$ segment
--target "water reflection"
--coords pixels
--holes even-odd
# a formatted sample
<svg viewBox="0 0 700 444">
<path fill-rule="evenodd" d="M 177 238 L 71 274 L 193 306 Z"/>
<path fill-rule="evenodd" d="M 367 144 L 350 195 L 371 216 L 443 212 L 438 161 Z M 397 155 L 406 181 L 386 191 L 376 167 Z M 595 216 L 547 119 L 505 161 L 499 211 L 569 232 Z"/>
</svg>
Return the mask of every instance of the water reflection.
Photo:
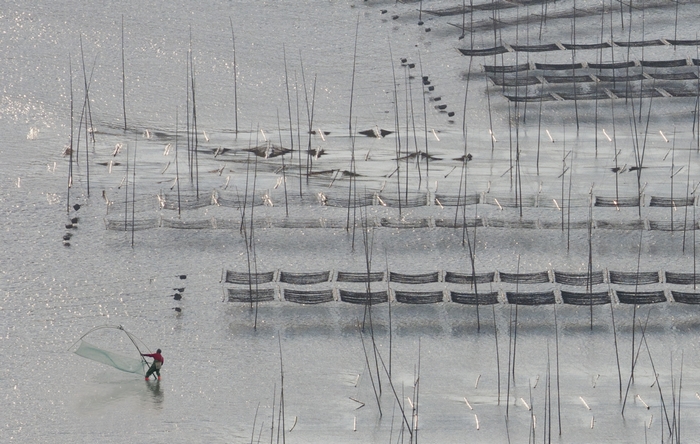
<svg viewBox="0 0 700 444">
<path fill-rule="evenodd" d="M 150 392 L 151 396 L 151 401 L 153 405 L 159 408 L 162 408 L 162 404 L 164 399 L 164 395 L 161 389 L 160 385 L 160 381 L 156 381 L 155 383 L 150 382 L 146 382 L 146 386 L 147 386 Z"/>
</svg>

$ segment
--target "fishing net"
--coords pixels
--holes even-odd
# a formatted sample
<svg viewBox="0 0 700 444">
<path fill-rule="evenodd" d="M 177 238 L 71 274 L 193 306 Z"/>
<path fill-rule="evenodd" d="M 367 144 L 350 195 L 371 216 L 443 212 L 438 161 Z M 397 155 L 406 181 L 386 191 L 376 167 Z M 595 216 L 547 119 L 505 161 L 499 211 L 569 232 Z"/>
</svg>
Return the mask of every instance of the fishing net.
<svg viewBox="0 0 700 444">
<path fill-rule="evenodd" d="M 133 220 L 127 217 L 125 221 L 123 217 L 119 219 L 104 219 L 106 229 L 116 231 L 137 231 L 149 229 L 158 228 L 160 224 L 160 218 L 135 219 Z"/>
<path fill-rule="evenodd" d="M 74 352 L 82 357 L 111 366 L 122 371 L 144 375 L 146 371 L 147 365 L 144 360 L 133 357 L 129 357 L 105 350 L 81 340 L 80 346 Z"/>
<path fill-rule="evenodd" d="M 529 45 L 510 45 L 513 50 L 519 52 L 538 52 L 557 51 L 562 49 L 558 44 L 553 43 L 551 44 Z"/>
</svg>

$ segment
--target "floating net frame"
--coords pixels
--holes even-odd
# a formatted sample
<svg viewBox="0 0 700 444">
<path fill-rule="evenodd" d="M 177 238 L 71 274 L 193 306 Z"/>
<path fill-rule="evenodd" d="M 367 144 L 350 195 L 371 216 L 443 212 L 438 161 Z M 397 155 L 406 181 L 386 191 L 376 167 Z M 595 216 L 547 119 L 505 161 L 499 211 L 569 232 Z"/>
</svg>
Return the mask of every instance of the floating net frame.
<svg viewBox="0 0 700 444">
<path fill-rule="evenodd" d="M 679 198 L 675 197 L 653 196 L 652 194 L 649 206 L 652 207 L 680 207 L 691 206 L 695 205 L 696 196 L 683 197 Z"/>
<path fill-rule="evenodd" d="M 567 272 L 554 270 L 554 282 L 565 285 L 574 286 L 590 286 L 605 283 L 605 273 L 601 270 L 593 271 L 592 273 L 584 272 Z"/>
<path fill-rule="evenodd" d="M 640 196 L 624 197 L 615 197 L 595 196 L 594 206 L 601 207 L 640 207 Z"/>
<path fill-rule="evenodd" d="M 623 304 L 631 304 L 642 305 L 659 303 L 668 301 L 663 290 L 651 291 L 644 291 L 640 292 L 630 291 L 614 290 L 618 301 Z"/>
<path fill-rule="evenodd" d="M 694 273 L 689 273 L 675 272 L 665 271 L 665 282 L 669 284 L 691 285 L 695 285 L 700 282 L 700 276 Z"/>
<path fill-rule="evenodd" d="M 485 293 L 470 293 L 454 291 L 450 291 L 450 300 L 455 303 L 465 305 L 494 305 L 500 303 L 499 297 L 499 293 L 496 291 Z"/>
<path fill-rule="evenodd" d="M 440 194 L 436 193 L 433 197 L 434 204 L 442 207 L 447 206 L 453 207 L 456 206 L 462 206 L 475 205 L 480 203 L 481 195 L 480 193 L 475 193 L 464 195 L 456 195 Z"/>
<path fill-rule="evenodd" d="M 286 301 L 301 304 L 307 304 L 312 305 L 330 302 L 335 300 L 333 289 L 305 290 L 285 289 L 282 290 L 283 299 Z"/>
<path fill-rule="evenodd" d="M 595 220 L 595 229 L 601 229 L 625 230 L 634 231 L 645 230 L 646 228 L 645 220 L 636 219 L 631 221 L 615 221 Z"/>
<path fill-rule="evenodd" d="M 508 303 L 518 305 L 526 305 L 530 306 L 539 305 L 551 305 L 556 303 L 556 298 L 553 290 L 548 291 L 536 292 L 506 292 L 506 298 Z"/>
<path fill-rule="evenodd" d="M 612 303 L 609 291 L 601 291 L 584 293 L 561 290 L 561 294 L 563 303 L 569 305 L 585 306 L 596 305 L 603 305 Z"/>
<path fill-rule="evenodd" d="M 157 228 L 160 227 L 161 220 L 158 218 L 136 219 L 132 220 L 129 218 L 126 222 L 123 218 L 118 220 L 116 219 L 108 219 L 104 218 L 105 229 L 115 231 L 138 231 Z"/>
<path fill-rule="evenodd" d="M 274 282 L 276 271 L 262 272 L 257 273 L 239 272 L 229 270 L 225 270 L 223 282 L 225 283 L 243 285 L 259 285 Z"/>
<path fill-rule="evenodd" d="M 212 229 L 212 223 L 211 219 L 194 220 L 186 221 L 177 219 L 161 218 L 161 228 L 182 229 Z"/>
<path fill-rule="evenodd" d="M 444 301 L 444 291 L 440 290 L 432 291 L 422 291 L 424 292 L 409 291 L 393 290 L 394 295 L 396 302 L 410 304 L 427 304 L 440 303 Z"/>
<path fill-rule="evenodd" d="M 389 273 L 389 281 L 393 283 L 409 284 L 413 285 L 418 284 L 423 284 L 440 282 L 441 272 L 436 270 L 435 272 L 416 274 L 407 274 L 392 272 Z"/>
<path fill-rule="evenodd" d="M 225 300 L 229 302 L 255 303 L 258 302 L 267 302 L 274 301 L 276 297 L 276 288 L 249 289 L 243 288 L 224 288 L 224 294 Z"/>
<path fill-rule="evenodd" d="M 383 282 L 385 279 L 385 271 L 377 272 L 348 272 L 338 271 L 336 274 L 336 282 L 360 283 L 379 282 Z"/>
<path fill-rule="evenodd" d="M 400 196 L 389 194 L 376 193 L 375 196 L 377 201 L 377 205 L 388 207 L 396 207 L 411 208 L 427 206 L 428 204 L 428 193 L 411 193 L 407 196 Z"/>
<path fill-rule="evenodd" d="M 410 229 L 423 228 L 430 228 L 430 219 L 426 218 L 413 220 L 400 220 L 392 218 L 380 218 L 380 224 L 382 227 L 393 228 L 406 228 Z"/>
<path fill-rule="evenodd" d="M 683 220 L 669 221 L 656 221 L 648 220 L 649 230 L 658 231 L 690 231 L 698 229 L 698 225 L 692 221 L 687 222 Z"/>
<path fill-rule="evenodd" d="M 700 304 L 700 293 L 690 292 L 685 292 L 672 290 L 671 294 L 675 302 L 686 304 L 696 305 Z"/>
<path fill-rule="evenodd" d="M 529 273 L 510 273 L 498 271 L 499 281 L 504 283 L 521 284 L 530 284 L 547 283 L 551 283 L 551 279 L 550 275 L 548 271 Z"/>
<path fill-rule="evenodd" d="M 366 305 L 374 305 L 388 302 L 388 294 L 386 290 L 373 292 L 362 291 L 361 292 L 339 289 L 339 297 L 341 301 L 353 304 Z"/>
<path fill-rule="evenodd" d="M 169 193 L 165 194 L 161 193 L 157 195 L 160 208 L 164 210 L 192 210 L 204 208 L 210 206 L 212 202 L 212 194 L 210 193 L 200 196 L 199 198 L 195 195 L 188 194 L 186 195 L 180 194 L 179 199 L 177 194 Z"/>
<path fill-rule="evenodd" d="M 496 272 L 490 272 L 482 273 L 454 272 L 446 271 L 444 275 L 444 282 L 455 284 L 470 285 L 491 283 L 495 282 Z"/>
<path fill-rule="evenodd" d="M 662 282 L 658 271 L 641 272 L 625 272 L 608 270 L 609 281 L 611 284 L 626 285 L 645 285 L 658 283 Z"/>
<path fill-rule="evenodd" d="M 282 283 L 297 285 L 309 285 L 327 282 L 330 282 L 331 271 L 324 271 L 303 273 L 279 271 L 278 280 Z"/>
<path fill-rule="evenodd" d="M 485 227 L 497 228 L 518 229 L 535 229 L 539 228 L 537 220 L 513 220 L 503 219 L 489 218 L 485 220 Z"/>
<path fill-rule="evenodd" d="M 435 218 L 433 222 L 435 227 L 440 228 L 463 228 L 484 227 L 484 220 L 481 218 L 469 219 L 457 218 L 456 223 L 454 218 Z"/>
</svg>

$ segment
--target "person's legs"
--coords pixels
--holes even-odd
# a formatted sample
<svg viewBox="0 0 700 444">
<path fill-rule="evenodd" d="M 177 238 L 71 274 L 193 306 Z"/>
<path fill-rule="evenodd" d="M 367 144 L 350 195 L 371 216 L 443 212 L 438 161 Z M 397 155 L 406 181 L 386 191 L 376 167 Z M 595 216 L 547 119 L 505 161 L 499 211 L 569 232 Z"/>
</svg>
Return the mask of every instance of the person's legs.
<svg viewBox="0 0 700 444">
<path fill-rule="evenodd" d="M 151 375 L 155 372 L 157 371 L 155 367 L 155 365 L 151 365 L 145 376 L 145 379 L 148 380 Z"/>
</svg>

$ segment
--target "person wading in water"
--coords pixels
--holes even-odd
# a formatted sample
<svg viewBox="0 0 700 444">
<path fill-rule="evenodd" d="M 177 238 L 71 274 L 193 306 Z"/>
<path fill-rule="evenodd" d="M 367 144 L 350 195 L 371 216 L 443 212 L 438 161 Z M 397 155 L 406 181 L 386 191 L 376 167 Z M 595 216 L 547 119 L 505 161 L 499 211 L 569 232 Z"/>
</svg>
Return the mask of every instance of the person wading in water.
<svg viewBox="0 0 700 444">
<path fill-rule="evenodd" d="M 159 382 L 161 379 L 160 370 L 164 362 L 164 358 L 161 354 L 161 349 L 157 349 L 156 353 L 150 354 L 141 354 L 141 356 L 153 358 L 153 362 L 147 372 L 145 376 L 145 380 L 148 381 L 151 375 L 155 373 Z"/>
</svg>

